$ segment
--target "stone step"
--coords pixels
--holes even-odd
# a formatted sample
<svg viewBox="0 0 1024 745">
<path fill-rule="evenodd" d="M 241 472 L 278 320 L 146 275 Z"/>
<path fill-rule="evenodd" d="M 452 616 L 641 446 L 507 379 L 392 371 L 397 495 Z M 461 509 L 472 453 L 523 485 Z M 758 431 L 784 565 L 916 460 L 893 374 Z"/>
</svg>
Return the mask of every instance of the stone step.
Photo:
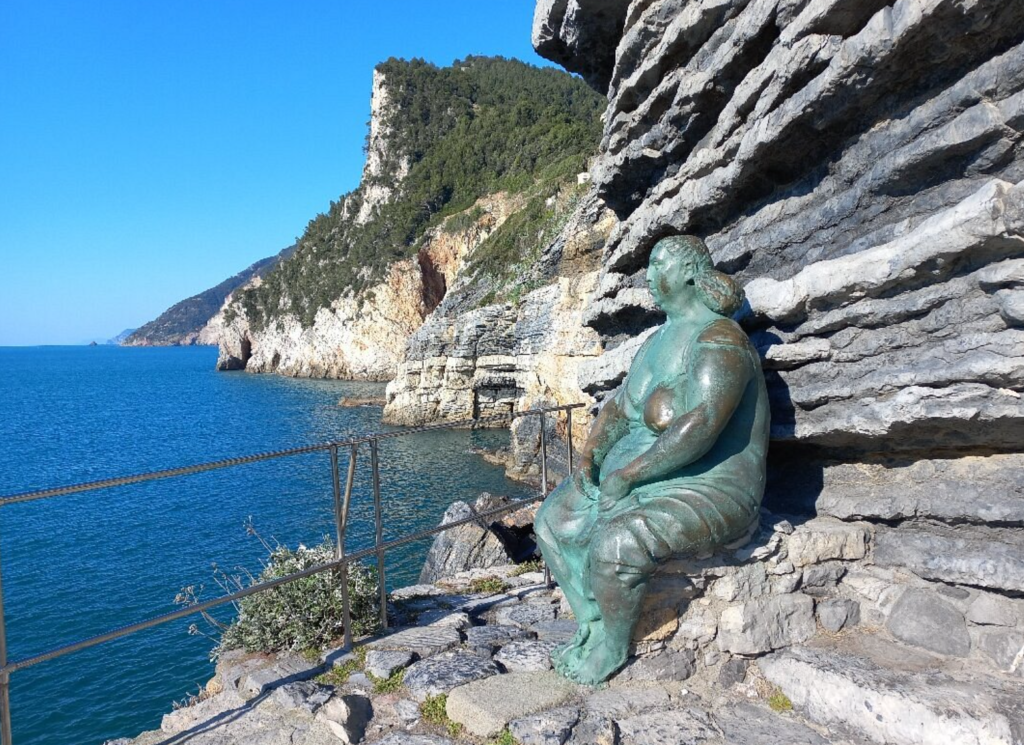
<svg viewBox="0 0 1024 745">
<path fill-rule="evenodd" d="M 868 741 L 893 745 L 1022 745 L 1024 741 L 1024 684 L 1006 677 L 973 675 L 970 665 L 945 660 L 873 635 L 848 635 L 776 652 L 757 661 L 762 674 L 789 698 L 796 712 L 815 724 L 842 731 L 850 731 Z"/>
</svg>

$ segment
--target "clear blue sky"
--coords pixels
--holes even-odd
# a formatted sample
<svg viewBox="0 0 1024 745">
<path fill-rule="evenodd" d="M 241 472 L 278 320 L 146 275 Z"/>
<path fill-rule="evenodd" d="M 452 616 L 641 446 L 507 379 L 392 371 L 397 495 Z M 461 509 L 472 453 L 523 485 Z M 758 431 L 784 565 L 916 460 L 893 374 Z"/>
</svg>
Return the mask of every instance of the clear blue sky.
<svg viewBox="0 0 1024 745">
<path fill-rule="evenodd" d="M 389 57 L 422 57 L 443 66 L 470 54 L 503 55 L 543 65 L 529 44 L 533 0 L 268 0 L 184 2 L 2 0 L 0 12 L 0 345 L 80 343 L 108 337 L 152 319 L 173 303 L 205 289 L 295 241 L 309 219 L 359 182 L 373 65 Z"/>
</svg>

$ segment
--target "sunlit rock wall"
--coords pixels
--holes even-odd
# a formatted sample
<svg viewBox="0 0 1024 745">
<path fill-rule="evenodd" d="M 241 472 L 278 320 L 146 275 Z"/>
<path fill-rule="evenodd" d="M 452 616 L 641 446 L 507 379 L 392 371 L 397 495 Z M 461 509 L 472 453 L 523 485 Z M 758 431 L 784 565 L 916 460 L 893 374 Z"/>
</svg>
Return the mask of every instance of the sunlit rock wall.
<svg viewBox="0 0 1024 745">
<path fill-rule="evenodd" d="M 871 521 L 879 526 L 873 561 L 933 580 L 1019 594 L 1024 583 L 1024 512 L 1024 155 L 1024 4 L 989 0 L 724 0 L 712 3 L 687 0 L 540 0 L 535 16 L 534 45 L 539 51 L 608 93 L 603 143 L 591 173 L 596 192 L 621 220 L 605 246 L 597 289 L 582 314 L 606 351 L 580 368 L 580 388 L 600 401 L 618 386 L 640 341 L 661 319 L 642 281 L 649 250 L 663 234 L 688 232 L 705 238 L 719 267 L 735 274 L 749 298 L 740 318 L 762 355 L 774 410 L 768 503 L 775 509 Z"/>
</svg>

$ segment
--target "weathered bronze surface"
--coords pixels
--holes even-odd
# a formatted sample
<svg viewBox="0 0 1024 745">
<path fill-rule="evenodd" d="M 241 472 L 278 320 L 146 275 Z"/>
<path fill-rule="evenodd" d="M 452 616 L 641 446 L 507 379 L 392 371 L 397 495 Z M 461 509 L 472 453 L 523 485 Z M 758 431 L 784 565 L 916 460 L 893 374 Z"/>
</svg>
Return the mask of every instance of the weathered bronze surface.
<svg viewBox="0 0 1024 745">
<path fill-rule="evenodd" d="M 646 278 L 655 301 L 665 312 L 668 320 L 641 346 L 619 391 L 601 410 L 584 445 L 578 470 L 549 495 L 537 515 L 535 529 L 545 559 L 581 625 L 574 639 L 552 656 L 556 669 L 567 677 L 590 686 L 604 681 L 624 664 L 649 580 L 661 561 L 713 550 L 741 536 L 757 518 L 764 487 L 769 421 L 767 394 L 758 356 L 741 328 L 730 318 L 742 301 L 742 292 L 729 277 L 715 270 L 704 242 L 688 235 L 663 238 L 652 251 Z"/>
</svg>

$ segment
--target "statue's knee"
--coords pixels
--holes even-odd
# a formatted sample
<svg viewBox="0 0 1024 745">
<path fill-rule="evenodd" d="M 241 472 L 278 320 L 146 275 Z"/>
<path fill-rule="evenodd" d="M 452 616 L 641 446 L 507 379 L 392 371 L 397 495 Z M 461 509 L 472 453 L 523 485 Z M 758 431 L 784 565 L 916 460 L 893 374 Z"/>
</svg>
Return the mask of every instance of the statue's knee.
<svg viewBox="0 0 1024 745">
<path fill-rule="evenodd" d="M 613 523 L 596 535 L 590 547 L 591 568 L 595 571 L 607 574 L 616 574 L 620 579 L 633 578 L 644 578 L 652 572 L 655 565 L 646 548 L 628 524 Z"/>
</svg>

